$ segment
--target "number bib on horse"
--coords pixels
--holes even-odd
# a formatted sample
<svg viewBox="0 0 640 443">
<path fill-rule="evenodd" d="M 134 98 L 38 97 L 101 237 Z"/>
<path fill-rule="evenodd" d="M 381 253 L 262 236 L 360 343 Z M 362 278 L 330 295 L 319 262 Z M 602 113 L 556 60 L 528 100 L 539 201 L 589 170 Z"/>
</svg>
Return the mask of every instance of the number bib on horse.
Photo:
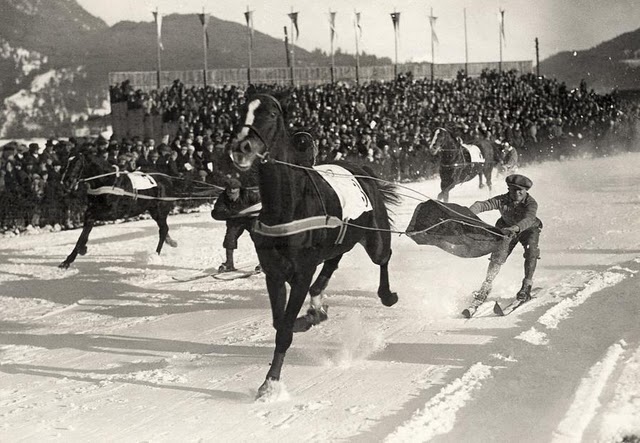
<svg viewBox="0 0 640 443">
<path fill-rule="evenodd" d="M 360 215 L 373 209 L 370 200 L 353 174 L 346 169 L 340 166 L 332 164 L 318 165 L 313 167 L 332 188 L 335 192 L 340 202 L 342 210 L 342 221 L 357 219 Z"/>
</svg>

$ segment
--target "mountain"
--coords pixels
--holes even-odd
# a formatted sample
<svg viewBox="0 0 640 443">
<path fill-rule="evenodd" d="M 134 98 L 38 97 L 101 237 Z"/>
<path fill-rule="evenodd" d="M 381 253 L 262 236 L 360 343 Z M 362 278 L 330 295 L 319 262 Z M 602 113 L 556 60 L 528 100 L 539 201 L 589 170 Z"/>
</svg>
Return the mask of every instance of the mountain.
<svg viewBox="0 0 640 443">
<path fill-rule="evenodd" d="M 72 128 L 93 115 L 108 114 L 108 72 L 113 71 L 152 71 L 156 69 L 156 29 L 154 23 L 123 21 L 110 27 L 86 11 L 74 0 L 0 0 L 0 138 L 35 136 L 67 136 Z M 174 14 L 163 17 L 163 35 L 162 70 L 196 70 L 202 68 L 202 27 L 196 14 Z M 245 26 L 211 17 L 208 27 L 209 40 L 208 65 L 210 69 L 247 67 L 247 39 Z M 252 66 L 257 67 L 280 67 L 286 65 L 285 52 L 282 40 L 257 31 L 254 35 L 254 48 Z M 296 66 L 329 65 L 329 56 L 318 50 L 311 52 L 296 47 Z M 360 59 L 361 65 L 391 64 L 390 59 L 363 54 Z M 336 60 L 347 60 L 354 64 L 353 57 L 340 53 Z"/>
<path fill-rule="evenodd" d="M 109 113 L 108 92 L 108 72 L 113 71 L 152 71 L 156 69 L 156 30 L 155 23 L 124 21 L 109 27 L 102 20 L 91 15 L 74 0 L 0 0 L 0 138 L 20 138 L 30 136 L 66 136 L 76 127 Z M 545 76 L 555 77 L 571 86 L 576 86 L 585 78 L 589 87 L 604 93 L 612 88 L 627 89 L 640 89 L 640 29 L 615 38 L 586 51 L 559 53 L 541 62 L 540 69 Z M 163 18 L 163 35 L 162 70 L 196 70 L 202 68 L 202 27 L 196 14 L 172 14 Z M 208 65 L 210 69 L 247 67 L 247 39 L 245 26 L 211 17 L 208 27 L 209 38 Z M 254 35 L 253 67 L 281 67 L 287 64 L 282 40 L 257 31 Z M 298 66 L 327 66 L 330 62 L 328 55 L 320 50 L 309 51 L 296 47 L 295 59 Z M 392 60 L 364 54 L 360 57 L 361 66 L 390 65 Z M 335 56 L 336 65 L 354 65 L 354 56 L 338 52 Z"/>
<path fill-rule="evenodd" d="M 548 77 L 554 77 L 572 87 L 578 86 L 583 78 L 586 82 L 589 88 L 599 92 L 608 92 L 614 89 L 624 90 L 635 89 L 640 89 L 640 29 L 622 35 L 584 51 L 561 52 L 546 59 L 540 63 L 540 73 Z"/>
</svg>

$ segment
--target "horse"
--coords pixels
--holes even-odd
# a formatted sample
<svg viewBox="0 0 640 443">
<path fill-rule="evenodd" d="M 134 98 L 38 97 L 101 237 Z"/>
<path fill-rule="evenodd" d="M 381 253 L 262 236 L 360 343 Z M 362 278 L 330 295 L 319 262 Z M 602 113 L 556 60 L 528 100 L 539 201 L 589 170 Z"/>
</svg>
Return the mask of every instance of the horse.
<svg viewBox="0 0 640 443">
<path fill-rule="evenodd" d="M 80 152 L 69 157 L 61 179 L 62 186 L 68 193 L 75 189 L 82 183 L 87 185 L 87 207 L 84 213 L 83 229 L 72 251 L 58 267 L 66 270 L 75 260 L 78 254 L 85 255 L 87 251 L 87 244 L 90 233 L 96 221 L 103 221 L 135 216 L 147 211 L 156 222 L 159 228 L 159 241 L 155 252 L 159 255 L 165 242 L 172 247 L 177 247 L 177 242 L 170 237 L 168 231 L 167 217 L 174 205 L 175 198 L 167 197 L 173 187 L 171 178 L 162 174 L 145 175 L 120 172 L 95 156 L 85 152 Z M 146 185 L 136 187 L 134 178 L 142 180 Z"/>
<path fill-rule="evenodd" d="M 479 179 L 479 188 L 483 188 L 483 174 L 490 191 L 492 187 L 492 174 L 495 160 L 493 145 L 487 140 L 482 139 L 478 140 L 472 145 L 466 145 L 452 135 L 446 128 L 438 127 L 435 132 L 429 146 L 430 153 L 434 156 L 440 155 L 440 164 L 439 171 L 441 182 L 441 191 L 438 195 L 437 199 L 448 203 L 449 193 L 454 186 L 469 181 L 477 175 Z"/>
<path fill-rule="evenodd" d="M 262 208 L 251 234 L 260 263 L 264 272 L 276 336 L 272 363 L 264 381 L 258 390 L 257 398 L 270 394 L 280 378 L 286 352 L 292 344 L 294 332 L 301 332 L 326 319 L 326 309 L 321 303 L 321 295 L 343 256 L 359 243 L 363 245 L 372 262 L 379 266 L 379 284 L 377 295 L 384 306 L 393 306 L 398 300 L 398 295 L 390 290 L 388 266 L 391 255 L 391 219 L 386 205 L 397 204 L 399 199 L 395 186 L 377 179 L 369 168 L 361 167 L 344 162 L 335 162 L 311 168 L 305 165 L 310 159 L 308 143 L 304 143 L 305 137 L 297 144 L 285 126 L 287 97 L 278 98 L 266 92 L 248 96 L 238 128 L 230 146 L 230 154 L 236 167 L 241 171 L 245 171 L 258 161 L 258 179 Z M 362 202 L 371 206 L 360 215 L 347 221 L 339 197 L 319 168 L 334 168 L 334 178 L 347 184 Z M 311 297 L 311 307 L 306 316 L 298 317 L 308 292 Z M 323 267 L 312 285 L 314 273 L 321 263 Z M 290 285 L 288 301 L 285 283 Z M 337 171 L 345 171 L 344 177 Z"/>
</svg>

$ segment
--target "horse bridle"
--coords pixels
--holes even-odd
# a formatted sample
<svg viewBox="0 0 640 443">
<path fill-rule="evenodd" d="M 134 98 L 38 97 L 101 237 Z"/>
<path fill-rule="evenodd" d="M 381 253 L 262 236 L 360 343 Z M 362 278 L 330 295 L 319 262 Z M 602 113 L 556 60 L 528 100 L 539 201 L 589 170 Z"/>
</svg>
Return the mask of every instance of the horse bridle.
<svg viewBox="0 0 640 443">
<path fill-rule="evenodd" d="M 245 124 L 240 127 L 249 129 L 250 132 L 253 132 L 265 147 L 264 154 L 256 153 L 256 156 L 261 159 L 263 163 L 268 161 L 270 146 L 257 128 L 252 124 Z M 279 101 L 274 97 L 267 94 L 262 95 L 267 98 L 275 104 L 277 108 L 281 115 L 283 114 L 283 110 L 281 105 Z"/>
<path fill-rule="evenodd" d="M 64 186 L 64 180 L 68 173 L 73 172 L 78 177 L 82 177 L 82 172 L 84 171 L 85 163 L 85 158 L 83 154 L 77 154 L 77 155 L 69 157 L 67 161 L 67 165 L 63 174 L 60 179 L 60 183 Z M 74 166 L 73 171 L 69 171 L 69 165 L 72 160 L 77 157 L 78 157 L 79 166 Z M 68 189 L 76 189 L 78 185 L 82 180 L 74 178 L 74 181 L 71 187 L 70 185 Z M 79 173 L 77 175 L 74 171 L 79 169 Z"/>
</svg>

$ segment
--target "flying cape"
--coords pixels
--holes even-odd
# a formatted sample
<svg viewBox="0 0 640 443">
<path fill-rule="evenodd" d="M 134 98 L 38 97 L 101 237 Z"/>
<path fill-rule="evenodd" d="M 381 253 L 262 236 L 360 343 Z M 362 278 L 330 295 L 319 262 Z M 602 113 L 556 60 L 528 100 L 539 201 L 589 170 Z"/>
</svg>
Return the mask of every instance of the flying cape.
<svg viewBox="0 0 640 443">
<path fill-rule="evenodd" d="M 491 253 L 496 250 L 504 236 L 500 230 L 484 222 L 470 211 L 467 207 L 451 203 L 445 203 L 433 200 L 429 200 L 420 204 L 416 207 L 411 221 L 406 231 L 407 235 L 420 245 L 431 245 L 436 246 L 447 252 L 460 257 L 479 257 Z"/>
</svg>

